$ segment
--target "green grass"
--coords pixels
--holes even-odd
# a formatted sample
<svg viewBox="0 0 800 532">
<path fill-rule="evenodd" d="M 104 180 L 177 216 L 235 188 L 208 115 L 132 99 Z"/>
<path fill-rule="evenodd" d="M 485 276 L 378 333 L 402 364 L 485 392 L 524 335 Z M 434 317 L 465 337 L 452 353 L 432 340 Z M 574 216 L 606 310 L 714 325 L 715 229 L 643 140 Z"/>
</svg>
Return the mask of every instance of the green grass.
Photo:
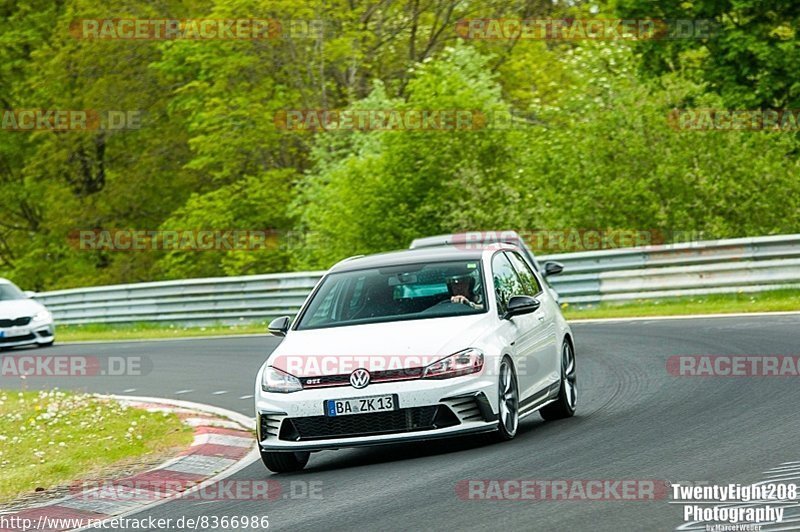
<svg viewBox="0 0 800 532">
<path fill-rule="evenodd" d="M 50 489 L 71 481 L 96 480 L 106 473 L 111 473 L 138 460 L 156 459 L 174 449 L 187 447 L 193 439 L 193 431 L 173 414 L 146 411 L 124 406 L 117 402 L 92 395 L 71 393 L 59 391 L 25 392 L 0 390 L 0 502 L 6 502 L 20 495 L 33 492 L 38 488 Z"/>
<path fill-rule="evenodd" d="M 800 311 L 800 290 L 778 290 L 756 293 L 719 294 L 676 298 L 670 298 L 613 303 L 609 302 L 579 308 L 571 305 L 562 304 L 562 309 L 567 319 L 612 318 L 629 317 L 666 316 L 701 314 L 716 314 L 758 312 Z"/>
<path fill-rule="evenodd" d="M 245 334 L 267 334 L 267 323 L 254 323 L 230 326 L 218 324 L 201 327 L 196 326 L 190 327 L 152 323 L 137 323 L 135 324 L 97 324 L 75 325 L 57 325 L 57 342 L 78 341 L 153 339 L 192 337 Z"/>
</svg>

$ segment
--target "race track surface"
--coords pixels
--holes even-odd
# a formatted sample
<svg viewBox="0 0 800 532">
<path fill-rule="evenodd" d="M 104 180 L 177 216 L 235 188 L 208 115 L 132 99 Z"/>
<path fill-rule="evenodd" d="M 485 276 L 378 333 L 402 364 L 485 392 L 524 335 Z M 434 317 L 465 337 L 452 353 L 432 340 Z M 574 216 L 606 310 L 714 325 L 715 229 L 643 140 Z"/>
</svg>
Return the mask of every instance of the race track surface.
<svg viewBox="0 0 800 532">
<path fill-rule="evenodd" d="M 580 394 L 576 417 L 546 424 L 537 414 L 524 420 L 516 440 L 498 445 L 477 437 L 387 447 L 314 453 L 305 472 L 273 476 L 257 461 L 231 477 L 238 480 L 273 479 L 282 482 L 285 496 L 275 500 L 174 501 L 151 509 L 136 517 L 260 516 L 269 515 L 270 529 L 288 530 L 673 530 L 683 524 L 682 508 L 667 497 L 650 501 L 506 501 L 462 500 L 455 491 L 460 480 L 481 479 L 654 479 L 673 482 L 750 483 L 763 480 L 765 471 L 786 462 L 800 461 L 800 379 L 789 377 L 681 377 L 667 372 L 667 358 L 673 355 L 800 355 L 800 315 L 573 324 L 577 345 Z M 82 377 L 2 379 L 0 387 L 37 389 L 57 387 L 97 392 L 173 398 L 215 405 L 253 416 L 252 397 L 256 370 L 279 339 L 266 337 L 79 345 L 9 351 L 2 355 L 65 354 L 105 357 L 143 357 L 149 369 L 146 375 L 121 377 Z M 321 498 L 294 497 L 288 488 L 293 480 L 312 484 L 321 490 Z M 799 514 L 798 508 L 786 508 L 786 519 Z M 800 528 L 800 523 L 784 523 L 783 530 Z"/>
</svg>

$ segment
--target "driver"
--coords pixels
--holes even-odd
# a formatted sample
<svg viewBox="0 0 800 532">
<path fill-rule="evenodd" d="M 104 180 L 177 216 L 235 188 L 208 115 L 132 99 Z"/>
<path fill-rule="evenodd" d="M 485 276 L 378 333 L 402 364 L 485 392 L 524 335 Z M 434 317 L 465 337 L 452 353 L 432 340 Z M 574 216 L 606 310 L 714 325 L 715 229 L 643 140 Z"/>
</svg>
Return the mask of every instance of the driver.
<svg viewBox="0 0 800 532">
<path fill-rule="evenodd" d="M 475 282 L 475 278 L 470 275 L 461 275 L 450 277 L 447 281 L 447 287 L 451 296 L 449 300 L 453 303 L 458 303 L 467 305 L 474 309 L 482 309 L 483 305 L 479 296 L 474 292 Z"/>
</svg>

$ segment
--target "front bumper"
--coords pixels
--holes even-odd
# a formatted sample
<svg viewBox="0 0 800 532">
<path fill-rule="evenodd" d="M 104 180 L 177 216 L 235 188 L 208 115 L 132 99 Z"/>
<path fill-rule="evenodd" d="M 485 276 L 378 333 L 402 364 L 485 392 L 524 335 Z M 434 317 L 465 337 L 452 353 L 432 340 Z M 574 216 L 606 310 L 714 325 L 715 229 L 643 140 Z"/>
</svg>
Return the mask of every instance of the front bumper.
<svg viewBox="0 0 800 532">
<path fill-rule="evenodd" d="M 495 430 L 497 423 L 497 385 L 495 379 L 487 377 L 464 376 L 445 380 L 420 380 L 374 384 L 360 390 L 348 386 L 305 390 L 288 394 L 266 393 L 258 387 L 256 391 L 257 436 L 261 449 L 271 451 L 308 451 L 388 444 L 411 441 L 426 440 Z M 325 417 L 324 401 L 331 399 L 347 399 L 390 394 L 398 394 L 399 409 L 392 412 L 344 415 L 331 418 Z"/>
<path fill-rule="evenodd" d="M 4 328 L 0 328 L 0 347 L 16 347 L 34 345 L 51 344 L 54 340 L 55 328 L 52 321 L 34 321 L 27 325 L 23 326 L 17 326 Z"/>
</svg>

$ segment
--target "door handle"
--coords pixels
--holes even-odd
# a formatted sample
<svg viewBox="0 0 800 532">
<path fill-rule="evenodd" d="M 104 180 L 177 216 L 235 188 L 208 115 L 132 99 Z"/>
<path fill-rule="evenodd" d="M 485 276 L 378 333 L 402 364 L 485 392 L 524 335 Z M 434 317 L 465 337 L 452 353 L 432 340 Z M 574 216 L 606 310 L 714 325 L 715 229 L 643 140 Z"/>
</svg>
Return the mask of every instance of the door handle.
<svg viewBox="0 0 800 532">
<path fill-rule="evenodd" d="M 545 318 L 543 315 L 537 317 L 538 321 L 543 322 Z"/>
</svg>

